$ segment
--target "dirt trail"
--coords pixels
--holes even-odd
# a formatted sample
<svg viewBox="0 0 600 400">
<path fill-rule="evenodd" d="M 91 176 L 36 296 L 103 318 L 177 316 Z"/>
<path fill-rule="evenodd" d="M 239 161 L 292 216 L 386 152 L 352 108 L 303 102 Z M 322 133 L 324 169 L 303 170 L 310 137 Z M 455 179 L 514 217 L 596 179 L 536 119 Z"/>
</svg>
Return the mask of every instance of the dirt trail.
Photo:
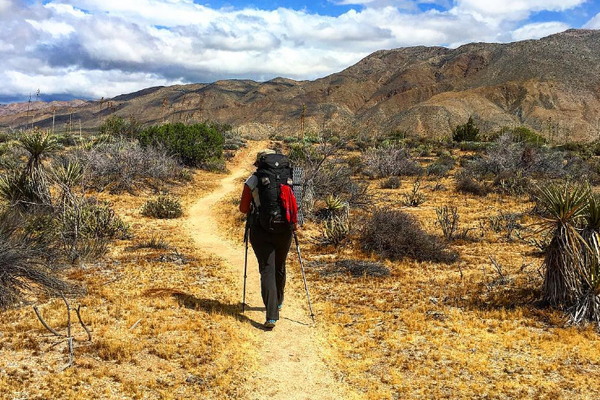
<svg viewBox="0 0 600 400">
<path fill-rule="evenodd" d="M 246 384 L 250 399 L 341 399 L 356 398 L 346 391 L 344 385 L 336 380 L 319 355 L 318 345 L 307 309 L 304 291 L 292 289 L 288 282 L 285 302 L 281 317 L 273 331 L 258 331 L 262 347 L 259 352 L 261 369 L 251 376 Z M 241 193 L 240 179 L 251 174 L 253 162 L 257 151 L 266 144 L 252 142 L 251 146 L 238 154 L 230 167 L 231 173 L 221 181 L 221 185 L 210 194 L 202 198 L 190 208 L 189 217 L 186 223 L 197 245 L 202 251 L 215 254 L 224 260 L 228 269 L 242 279 L 244 264 L 244 249 L 242 245 L 228 241 L 219 235 L 214 206 L 221 200 L 232 193 Z M 255 322 L 255 326 L 264 322 L 265 315 L 260 293 L 260 278 L 255 257 L 250 247 L 248 257 L 247 303 L 246 316 Z M 295 247 L 291 248 L 288 258 L 288 281 L 301 279 L 297 265 L 290 262 L 295 255 Z M 231 293 L 231 303 L 241 302 L 241 293 Z M 258 329 L 249 324 L 247 329 Z"/>
</svg>

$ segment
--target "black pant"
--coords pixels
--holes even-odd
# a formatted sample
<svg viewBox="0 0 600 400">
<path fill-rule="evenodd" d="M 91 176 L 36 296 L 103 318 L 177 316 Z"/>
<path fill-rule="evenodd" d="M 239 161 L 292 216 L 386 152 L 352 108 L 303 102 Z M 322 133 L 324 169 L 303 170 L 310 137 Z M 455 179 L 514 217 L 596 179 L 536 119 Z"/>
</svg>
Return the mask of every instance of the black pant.
<svg viewBox="0 0 600 400">
<path fill-rule="evenodd" d="M 258 222 L 250 229 L 250 241 L 258 261 L 259 269 L 261 276 L 261 292 L 263 301 L 266 308 L 266 320 L 279 320 L 279 312 L 278 305 L 282 303 L 284 299 L 284 292 L 286 277 L 286 269 L 285 264 L 292 238 L 292 233 L 291 228 L 282 233 L 270 233 L 263 229 Z"/>
</svg>

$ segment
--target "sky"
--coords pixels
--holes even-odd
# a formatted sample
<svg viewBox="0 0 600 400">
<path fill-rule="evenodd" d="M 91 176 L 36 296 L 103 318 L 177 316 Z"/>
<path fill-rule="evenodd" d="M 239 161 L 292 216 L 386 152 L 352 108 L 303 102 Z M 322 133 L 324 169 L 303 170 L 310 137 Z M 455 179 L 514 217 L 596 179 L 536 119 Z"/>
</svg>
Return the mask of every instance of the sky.
<svg viewBox="0 0 600 400">
<path fill-rule="evenodd" d="M 0 0 L 0 103 L 39 99 L 46 100 L 82 98 L 93 99 L 107 98 L 153 86 L 200 82 L 207 83 L 222 79 L 249 79 L 265 81 L 279 76 L 298 80 L 315 79 L 340 71 L 377 50 L 419 45 L 455 47 L 471 42 L 507 42 L 539 38 L 571 28 L 600 29 L 600 0 L 283 0 L 252 0 L 237 2 L 215 0 Z"/>
</svg>

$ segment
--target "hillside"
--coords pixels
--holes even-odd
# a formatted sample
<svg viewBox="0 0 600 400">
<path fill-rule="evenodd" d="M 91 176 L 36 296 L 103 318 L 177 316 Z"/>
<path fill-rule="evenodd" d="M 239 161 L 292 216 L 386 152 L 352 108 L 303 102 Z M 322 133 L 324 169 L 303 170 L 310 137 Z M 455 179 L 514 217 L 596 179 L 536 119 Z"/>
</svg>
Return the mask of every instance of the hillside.
<svg viewBox="0 0 600 400">
<path fill-rule="evenodd" d="M 504 44 L 471 43 L 455 49 L 439 47 L 415 47 L 377 51 L 345 70 L 314 81 L 296 81 L 280 78 L 261 83 L 248 80 L 228 80 L 211 83 L 149 88 L 135 93 L 121 95 L 108 100 L 71 104 L 50 104 L 46 107 L 4 106 L 0 108 L 0 127 L 19 127 L 31 123 L 46 127 L 52 126 L 52 115 L 54 111 L 56 129 L 78 131 L 80 122 L 83 130 L 92 130 L 108 115 L 134 116 L 143 123 L 213 120 L 230 124 L 246 132 L 274 132 L 295 133 L 300 130 L 303 112 L 305 128 L 314 130 L 322 128 L 385 131 L 397 129 L 421 135 L 442 136 L 472 115 L 479 126 L 486 130 L 493 130 L 505 126 L 526 125 L 557 141 L 570 140 L 592 140 L 600 135 L 600 30 L 570 30 L 547 38 Z"/>
</svg>

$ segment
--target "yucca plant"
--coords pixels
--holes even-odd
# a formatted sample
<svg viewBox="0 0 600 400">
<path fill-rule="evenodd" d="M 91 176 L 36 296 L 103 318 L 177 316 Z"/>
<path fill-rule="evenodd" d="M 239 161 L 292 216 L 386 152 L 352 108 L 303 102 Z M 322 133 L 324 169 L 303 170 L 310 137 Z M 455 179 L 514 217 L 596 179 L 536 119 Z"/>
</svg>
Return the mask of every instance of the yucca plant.
<svg viewBox="0 0 600 400">
<path fill-rule="evenodd" d="M 46 186 L 45 190 L 40 190 L 41 185 L 36 185 L 31 177 L 25 174 L 13 172 L 0 177 L 0 198 L 6 201 L 9 205 L 23 209 L 25 209 L 35 204 L 48 204 L 49 192 Z"/>
<path fill-rule="evenodd" d="M 41 167 L 41 163 L 43 158 L 60 147 L 58 142 L 55 136 L 40 130 L 36 130 L 29 134 L 25 135 L 19 139 L 19 145 L 30 154 L 27 165 L 27 170 L 31 176 L 32 171 Z"/>
<path fill-rule="evenodd" d="M 583 222 L 587 207 L 590 191 L 589 186 L 580 186 L 570 187 L 569 185 L 561 186 L 552 185 L 547 187 L 540 188 L 538 201 L 544 215 L 540 230 L 550 232 L 552 238 L 545 252 L 544 266 L 545 272 L 543 287 L 543 297 L 550 305 L 560 307 L 571 307 L 582 295 L 581 273 L 585 267 L 585 254 L 586 244 L 584 239 L 577 229 L 579 224 Z"/>
<path fill-rule="evenodd" d="M 588 200 L 584 217 L 585 223 L 582 233 L 586 246 L 583 248 L 585 264 L 581 274 L 582 292 L 581 296 L 571 310 L 571 320 L 575 323 L 579 323 L 584 320 L 589 320 L 600 324 L 600 198 L 596 195 L 592 195 Z"/>
<path fill-rule="evenodd" d="M 67 188 L 72 188 L 80 183 L 83 176 L 83 169 L 82 165 L 78 162 L 67 161 L 66 163 L 61 163 L 55 166 L 52 171 L 55 180 L 58 184 Z"/>
</svg>

